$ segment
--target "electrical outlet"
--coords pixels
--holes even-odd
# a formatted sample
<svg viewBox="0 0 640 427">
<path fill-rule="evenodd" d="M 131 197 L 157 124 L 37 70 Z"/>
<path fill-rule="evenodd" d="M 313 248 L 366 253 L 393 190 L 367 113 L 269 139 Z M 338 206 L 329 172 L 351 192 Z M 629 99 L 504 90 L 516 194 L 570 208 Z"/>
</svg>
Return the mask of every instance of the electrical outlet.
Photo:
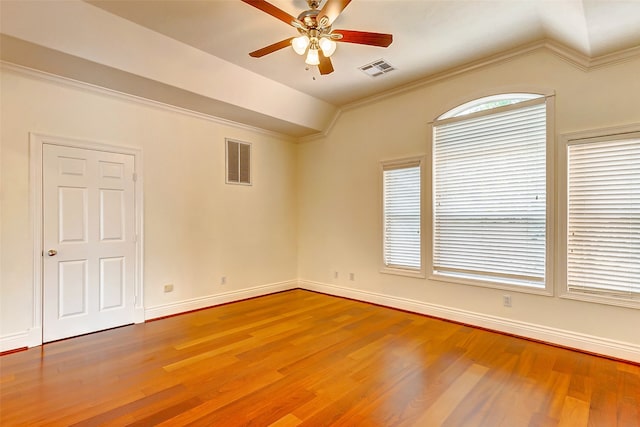
<svg viewBox="0 0 640 427">
<path fill-rule="evenodd" d="M 511 307 L 512 305 L 512 299 L 510 295 L 503 295 L 503 306 L 506 307 Z"/>
<path fill-rule="evenodd" d="M 173 288 L 173 284 L 168 284 L 164 285 L 164 292 L 167 293 L 172 292 L 174 287 Z"/>
<path fill-rule="evenodd" d="M 221 285 L 225 285 L 227 281 L 227 280 L 226 276 L 221 276 L 220 283 Z"/>
<path fill-rule="evenodd" d="M 349 279 L 352 281 L 356 280 L 355 279 L 355 274 L 353 273 L 349 273 Z"/>
</svg>

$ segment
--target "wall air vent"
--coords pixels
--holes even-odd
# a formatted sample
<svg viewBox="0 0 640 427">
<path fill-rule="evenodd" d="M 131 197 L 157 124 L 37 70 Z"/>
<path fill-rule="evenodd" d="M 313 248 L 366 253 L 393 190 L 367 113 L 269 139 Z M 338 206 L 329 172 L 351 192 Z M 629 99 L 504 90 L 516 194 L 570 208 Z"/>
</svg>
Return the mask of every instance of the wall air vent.
<svg viewBox="0 0 640 427">
<path fill-rule="evenodd" d="M 226 139 L 226 184 L 238 184 L 251 185 L 251 144 L 230 139 Z"/>
<path fill-rule="evenodd" d="M 386 73 L 387 73 L 397 69 L 383 59 L 381 59 L 376 61 L 358 68 L 366 74 L 371 77 L 377 77 Z"/>
</svg>

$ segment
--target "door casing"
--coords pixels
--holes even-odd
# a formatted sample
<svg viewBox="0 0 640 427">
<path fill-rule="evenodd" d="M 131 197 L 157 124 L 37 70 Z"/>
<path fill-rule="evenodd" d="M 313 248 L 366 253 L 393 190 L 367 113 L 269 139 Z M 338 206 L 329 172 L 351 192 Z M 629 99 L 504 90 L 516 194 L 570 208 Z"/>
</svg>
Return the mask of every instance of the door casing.
<svg viewBox="0 0 640 427">
<path fill-rule="evenodd" d="M 136 236 L 134 290 L 135 297 L 134 314 L 134 323 L 141 323 L 145 321 L 143 297 L 143 250 L 144 246 L 143 225 L 143 167 L 142 150 L 137 148 L 78 139 L 35 133 L 30 133 L 30 172 L 31 214 L 33 245 L 33 294 L 32 325 L 28 333 L 27 341 L 29 347 L 43 344 L 43 257 L 44 253 L 43 236 L 43 144 L 50 144 L 68 147 L 102 151 L 132 155 L 134 159 L 136 180 L 134 184 L 135 200 L 135 226 Z"/>
</svg>

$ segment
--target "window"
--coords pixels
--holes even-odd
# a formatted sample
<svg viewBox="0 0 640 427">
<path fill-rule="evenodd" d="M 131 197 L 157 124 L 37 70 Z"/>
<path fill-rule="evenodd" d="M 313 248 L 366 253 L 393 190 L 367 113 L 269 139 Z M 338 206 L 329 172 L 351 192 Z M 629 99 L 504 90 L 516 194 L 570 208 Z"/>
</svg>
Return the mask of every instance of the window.
<svg viewBox="0 0 640 427">
<path fill-rule="evenodd" d="M 433 125 L 433 252 L 431 269 L 434 278 L 462 283 L 505 288 L 525 289 L 532 292 L 548 292 L 549 287 L 546 280 L 547 258 L 547 123 L 548 119 L 546 100 L 543 96 L 531 94 L 504 94 L 470 102 L 454 109 L 440 117 Z"/>
<path fill-rule="evenodd" d="M 540 98 L 540 95 L 536 94 L 520 93 L 510 93 L 485 97 L 468 102 L 457 107 L 447 112 L 439 117 L 439 120 L 455 117 L 460 117 L 466 115 L 499 107 L 516 104 L 525 101 Z"/>
<path fill-rule="evenodd" d="M 421 217 L 421 202 L 422 196 L 421 181 L 423 160 L 418 158 L 382 163 L 383 182 L 383 272 L 387 272 L 414 276 L 423 277 Z"/>
<path fill-rule="evenodd" d="M 566 145 L 567 165 L 567 190 L 566 275 L 566 291 L 569 295 L 580 296 L 605 302 L 627 302 L 640 307 L 640 132 L 568 140 Z"/>
<path fill-rule="evenodd" d="M 227 139 L 226 142 L 226 151 L 227 169 L 226 182 L 236 184 L 251 184 L 251 169 L 250 165 L 251 161 L 251 144 Z"/>
</svg>

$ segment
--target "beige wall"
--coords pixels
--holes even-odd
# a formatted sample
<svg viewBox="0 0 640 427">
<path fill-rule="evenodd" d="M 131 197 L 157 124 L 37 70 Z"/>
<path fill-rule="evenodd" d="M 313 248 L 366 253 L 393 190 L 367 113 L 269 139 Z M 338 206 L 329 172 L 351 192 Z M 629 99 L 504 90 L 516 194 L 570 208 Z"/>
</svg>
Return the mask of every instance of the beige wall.
<svg viewBox="0 0 640 427">
<path fill-rule="evenodd" d="M 3 68 L 1 78 L 1 209 L 0 338 L 22 333 L 31 327 L 33 314 L 33 271 L 29 192 L 29 132 L 33 132 L 141 148 L 144 162 L 144 304 L 147 310 L 178 303 L 173 311 L 179 310 L 181 302 L 223 294 L 243 295 L 241 290 L 295 280 L 297 276 L 297 209 L 295 173 L 295 147 L 291 142 L 266 133 L 225 124 L 86 88 L 26 74 Z M 253 143 L 253 186 L 225 185 L 225 137 Z M 174 293 L 162 293 L 165 283 L 174 283 Z M 220 285 L 221 276 L 227 276 L 227 285 Z"/>
<path fill-rule="evenodd" d="M 343 112 L 326 138 L 297 145 L 269 134 L 221 123 L 132 100 L 7 69 L 2 72 L 1 110 L 0 301 L 0 342 L 31 327 L 33 314 L 32 275 L 32 239 L 29 215 L 29 131 L 142 148 L 144 157 L 145 225 L 145 307 L 149 310 L 166 307 L 176 311 L 194 306 L 184 302 L 195 301 L 202 306 L 215 301 L 216 294 L 234 297 L 261 286 L 285 282 L 294 287 L 298 277 L 303 287 L 411 309 L 587 349 L 640 360 L 640 310 L 513 292 L 513 308 L 502 307 L 502 291 L 384 274 L 380 273 L 381 247 L 380 161 L 427 153 L 429 121 L 458 104 L 484 95 L 514 90 L 555 91 L 555 135 L 591 129 L 640 123 L 640 58 L 586 72 L 543 50 L 430 84 L 423 85 Z M 248 187 L 224 185 L 224 137 L 229 137 L 253 143 L 255 185 Z M 164 283 L 174 283 L 175 291 L 166 295 L 162 290 Z M 219 279 L 226 275 L 229 284 L 220 286 Z"/>
<path fill-rule="evenodd" d="M 543 296 L 397 276 L 380 273 L 382 242 L 380 161 L 427 153 L 429 122 L 452 107 L 481 96 L 509 91 L 556 91 L 555 135 L 557 144 L 561 134 L 583 130 L 640 123 L 640 59 L 588 71 L 581 70 L 549 52 L 539 51 L 407 91 L 344 112 L 326 138 L 299 145 L 299 211 L 300 231 L 299 274 L 305 286 L 334 293 L 423 311 L 548 340 L 568 332 L 576 341 L 584 334 L 587 340 L 613 340 L 628 344 L 628 348 L 640 361 L 640 310 Z M 513 308 L 502 307 L 503 294 L 512 294 Z M 579 346 L 574 340 L 561 343 Z M 355 281 L 349 280 L 349 273 L 355 273 Z"/>
</svg>

